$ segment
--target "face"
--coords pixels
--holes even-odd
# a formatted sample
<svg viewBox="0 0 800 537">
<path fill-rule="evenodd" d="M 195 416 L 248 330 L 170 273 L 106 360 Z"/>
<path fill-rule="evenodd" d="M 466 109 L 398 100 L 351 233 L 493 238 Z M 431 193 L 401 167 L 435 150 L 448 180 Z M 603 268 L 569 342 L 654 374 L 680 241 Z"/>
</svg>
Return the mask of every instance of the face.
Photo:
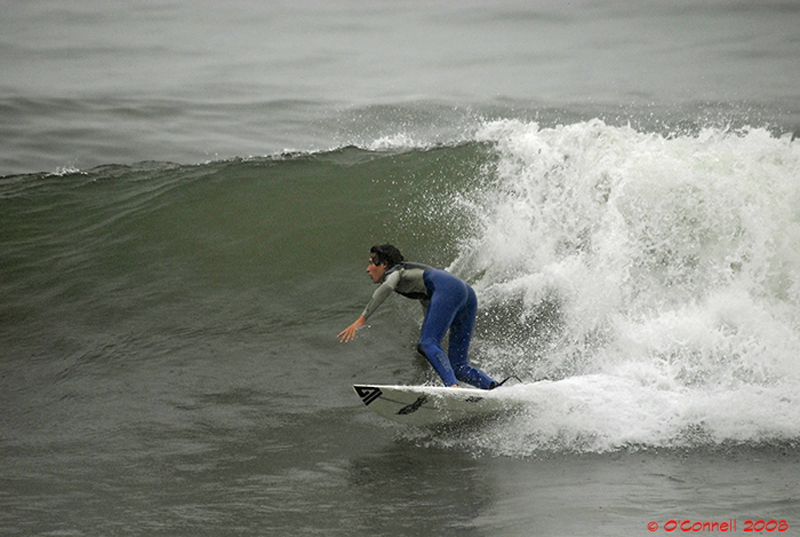
<svg viewBox="0 0 800 537">
<path fill-rule="evenodd" d="M 367 272 L 372 279 L 373 282 L 377 284 L 382 282 L 384 274 L 388 268 L 385 263 L 379 265 L 375 264 L 375 260 L 374 257 L 371 257 L 368 264 L 367 268 Z"/>
</svg>

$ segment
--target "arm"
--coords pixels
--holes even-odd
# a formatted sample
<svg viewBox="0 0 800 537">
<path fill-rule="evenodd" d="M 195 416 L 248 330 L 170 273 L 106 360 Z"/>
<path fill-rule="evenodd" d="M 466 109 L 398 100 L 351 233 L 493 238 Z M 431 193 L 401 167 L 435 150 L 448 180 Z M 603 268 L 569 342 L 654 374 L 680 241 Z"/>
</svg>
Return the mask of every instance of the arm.
<svg viewBox="0 0 800 537">
<path fill-rule="evenodd" d="M 356 331 L 365 324 L 368 317 L 382 304 L 395 288 L 400 278 L 399 272 L 395 272 L 390 275 L 385 282 L 380 285 L 375 291 L 371 299 L 365 308 L 362 314 L 357 320 L 338 335 L 340 342 L 345 343 L 351 341 L 355 336 Z"/>
<path fill-rule="evenodd" d="M 399 273 L 393 273 L 375 291 L 361 315 L 365 320 L 371 316 L 374 312 L 393 292 L 399 280 Z"/>
</svg>

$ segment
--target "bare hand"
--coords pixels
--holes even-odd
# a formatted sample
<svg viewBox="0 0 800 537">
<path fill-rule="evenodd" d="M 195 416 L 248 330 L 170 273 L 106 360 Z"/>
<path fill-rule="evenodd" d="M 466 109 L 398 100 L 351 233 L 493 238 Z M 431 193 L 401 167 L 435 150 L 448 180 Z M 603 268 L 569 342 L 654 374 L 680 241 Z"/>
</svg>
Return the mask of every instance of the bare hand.
<svg viewBox="0 0 800 537">
<path fill-rule="evenodd" d="M 362 315 L 357 320 L 338 335 L 341 343 L 345 343 L 351 341 L 355 336 L 357 330 L 364 324 L 365 324 L 366 320 Z"/>
</svg>

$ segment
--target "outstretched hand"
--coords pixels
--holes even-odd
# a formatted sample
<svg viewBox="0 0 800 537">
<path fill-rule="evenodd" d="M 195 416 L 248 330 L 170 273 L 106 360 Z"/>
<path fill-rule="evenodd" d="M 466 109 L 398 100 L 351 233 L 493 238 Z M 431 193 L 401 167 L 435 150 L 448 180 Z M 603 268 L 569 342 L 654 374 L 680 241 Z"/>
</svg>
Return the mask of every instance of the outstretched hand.
<svg viewBox="0 0 800 537">
<path fill-rule="evenodd" d="M 357 330 L 364 324 L 365 324 L 366 320 L 362 315 L 356 321 L 340 333 L 338 335 L 341 343 L 345 343 L 351 341 L 355 336 Z"/>
</svg>

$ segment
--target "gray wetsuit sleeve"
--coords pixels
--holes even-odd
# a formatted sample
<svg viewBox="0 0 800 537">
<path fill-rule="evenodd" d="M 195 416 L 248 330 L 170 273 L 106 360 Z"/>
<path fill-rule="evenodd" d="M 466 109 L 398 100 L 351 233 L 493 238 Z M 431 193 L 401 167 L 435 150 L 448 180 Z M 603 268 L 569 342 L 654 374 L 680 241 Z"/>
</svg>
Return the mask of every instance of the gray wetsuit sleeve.
<svg viewBox="0 0 800 537">
<path fill-rule="evenodd" d="M 400 272 L 398 271 L 388 275 L 385 280 L 374 292 L 371 299 L 363 311 L 362 316 L 367 320 L 374 312 L 391 294 L 395 289 L 400 280 L 401 276 Z"/>
</svg>

